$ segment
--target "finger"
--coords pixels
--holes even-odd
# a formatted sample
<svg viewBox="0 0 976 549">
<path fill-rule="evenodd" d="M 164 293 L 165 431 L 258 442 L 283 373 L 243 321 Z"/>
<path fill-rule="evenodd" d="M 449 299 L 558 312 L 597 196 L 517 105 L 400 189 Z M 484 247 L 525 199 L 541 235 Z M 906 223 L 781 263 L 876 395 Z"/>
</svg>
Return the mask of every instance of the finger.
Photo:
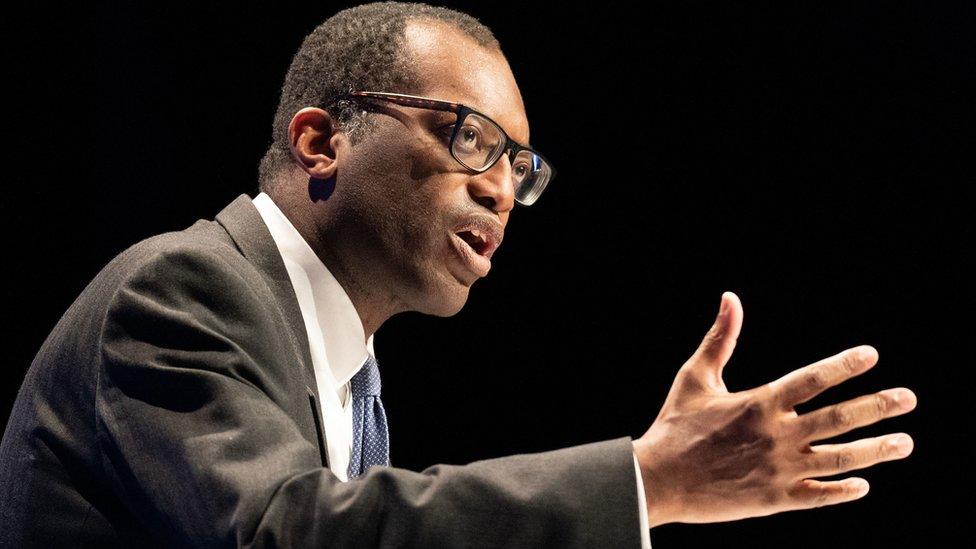
<svg viewBox="0 0 976 549">
<path fill-rule="evenodd" d="M 870 345 L 858 346 L 791 372 L 769 384 L 782 405 L 787 408 L 807 401 L 826 389 L 865 372 L 877 363 L 878 352 Z"/>
<path fill-rule="evenodd" d="M 915 394 L 907 388 L 899 388 L 886 390 L 870 395 L 866 395 L 834 405 L 829 406 L 801 415 L 790 421 L 803 441 L 824 439 L 844 433 L 856 428 L 872 424 L 883 419 L 904 414 L 915 408 L 917 401 Z"/>
<path fill-rule="evenodd" d="M 792 499 L 794 508 L 801 509 L 812 508 L 848 502 L 861 498 L 869 492 L 869 485 L 865 479 L 857 477 L 853 477 L 837 481 L 820 481 L 809 479 L 804 479 L 788 492 Z"/>
<path fill-rule="evenodd" d="M 694 354 L 691 361 L 699 378 L 706 382 L 714 388 L 725 388 L 722 379 L 722 372 L 726 363 L 730 359 L 740 333 L 744 314 L 740 300 L 733 292 L 723 292 L 719 312 L 712 326 L 706 334 L 699 347 Z"/>
<path fill-rule="evenodd" d="M 903 433 L 864 439 L 849 443 L 841 444 L 827 444 L 810 447 L 811 452 L 807 462 L 805 476 L 828 476 L 842 473 L 852 470 L 866 468 L 881 462 L 902 459 L 911 454 L 914 445 L 911 437 Z"/>
</svg>

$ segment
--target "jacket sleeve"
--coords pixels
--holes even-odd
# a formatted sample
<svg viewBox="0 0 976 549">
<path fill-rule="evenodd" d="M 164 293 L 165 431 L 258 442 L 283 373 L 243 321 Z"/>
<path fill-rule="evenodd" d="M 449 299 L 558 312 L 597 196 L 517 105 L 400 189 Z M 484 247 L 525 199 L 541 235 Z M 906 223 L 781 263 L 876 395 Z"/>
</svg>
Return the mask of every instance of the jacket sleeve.
<svg viewBox="0 0 976 549">
<path fill-rule="evenodd" d="M 640 547 L 638 504 L 631 438 L 625 437 L 552 451 L 478 461 L 465 466 L 435 465 L 419 472 L 390 467 L 373 467 L 355 481 L 343 482 L 321 465 L 318 449 L 303 437 L 296 421 L 284 410 L 282 393 L 297 365 L 282 364 L 279 318 L 257 287 L 256 277 L 244 260 L 199 249 L 160 252 L 122 280 L 108 307 L 103 325 L 95 417 L 104 475 L 121 501 L 160 541 L 183 546 L 433 547 L 592 546 Z"/>
</svg>

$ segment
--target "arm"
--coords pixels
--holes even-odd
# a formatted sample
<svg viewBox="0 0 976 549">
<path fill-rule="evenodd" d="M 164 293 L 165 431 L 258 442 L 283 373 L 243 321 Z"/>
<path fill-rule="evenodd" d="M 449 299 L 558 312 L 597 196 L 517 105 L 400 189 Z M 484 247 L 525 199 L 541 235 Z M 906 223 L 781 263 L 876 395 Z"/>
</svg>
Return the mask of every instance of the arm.
<svg viewBox="0 0 976 549">
<path fill-rule="evenodd" d="M 304 437 L 287 409 L 292 388 L 306 399 L 297 364 L 289 363 L 273 308 L 259 298 L 258 279 L 239 258 L 201 251 L 160 253 L 123 281 L 110 305 L 104 324 L 96 419 L 105 474 L 122 503 L 149 529 L 173 545 L 302 546 L 422 546 L 639 545 L 631 441 L 628 437 L 549 452 L 480 461 L 464 466 L 436 465 L 418 473 L 390 467 L 375 467 L 356 480 L 343 483 L 321 464 L 317 448 Z"/>
<path fill-rule="evenodd" d="M 828 482 L 814 479 L 868 467 L 880 462 L 905 458 L 912 452 L 912 439 L 906 434 L 887 435 L 840 444 L 812 444 L 914 409 L 917 397 L 907 388 L 889 389 L 800 415 L 792 407 L 809 400 L 826 389 L 867 371 L 877 363 L 878 353 L 870 346 L 856 347 L 794 371 L 773 382 L 742 392 L 728 392 L 721 374 L 733 351 L 742 325 L 742 307 L 734 293 L 726 293 L 717 319 L 698 349 L 681 368 L 659 414 L 649 430 L 634 444 L 643 477 L 651 526 L 673 522 L 698 523 L 728 521 L 851 501 L 866 495 L 869 484 L 857 476 Z"/>
</svg>

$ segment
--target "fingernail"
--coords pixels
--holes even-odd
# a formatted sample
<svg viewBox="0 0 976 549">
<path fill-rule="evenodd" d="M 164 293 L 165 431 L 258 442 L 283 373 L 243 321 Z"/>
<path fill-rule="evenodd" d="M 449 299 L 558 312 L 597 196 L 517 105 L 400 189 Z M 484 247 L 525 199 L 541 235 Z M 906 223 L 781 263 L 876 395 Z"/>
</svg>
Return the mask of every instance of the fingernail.
<svg viewBox="0 0 976 549">
<path fill-rule="evenodd" d="M 874 358 L 876 354 L 876 352 L 872 347 L 868 346 L 864 346 L 859 349 L 858 354 L 859 359 L 864 362 L 868 362 Z"/>
<path fill-rule="evenodd" d="M 893 391 L 890 396 L 896 408 L 900 410 L 910 410 L 914 408 L 916 401 L 913 393 L 905 391 Z"/>
<path fill-rule="evenodd" d="M 721 302 L 719 313 L 720 317 L 723 313 L 724 315 L 728 308 L 728 301 L 725 297 L 725 293 L 723 293 L 720 299 L 720 304 Z"/>
<path fill-rule="evenodd" d="M 908 455 L 911 451 L 913 446 L 911 438 L 905 435 L 898 435 L 891 440 L 890 444 L 896 454 L 902 456 Z"/>
</svg>

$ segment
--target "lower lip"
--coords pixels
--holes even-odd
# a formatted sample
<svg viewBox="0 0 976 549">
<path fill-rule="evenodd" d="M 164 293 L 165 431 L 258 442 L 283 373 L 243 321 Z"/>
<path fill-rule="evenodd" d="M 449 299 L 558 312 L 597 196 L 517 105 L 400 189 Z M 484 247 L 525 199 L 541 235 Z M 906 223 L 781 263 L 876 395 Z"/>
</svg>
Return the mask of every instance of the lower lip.
<svg viewBox="0 0 976 549">
<path fill-rule="evenodd" d="M 455 234 L 451 233 L 451 239 L 455 249 L 468 269 L 480 277 L 486 276 L 490 270 L 491 266 L 491 261 L 487 258 L 475 252 L 465 241 Z"/>
</svg>

